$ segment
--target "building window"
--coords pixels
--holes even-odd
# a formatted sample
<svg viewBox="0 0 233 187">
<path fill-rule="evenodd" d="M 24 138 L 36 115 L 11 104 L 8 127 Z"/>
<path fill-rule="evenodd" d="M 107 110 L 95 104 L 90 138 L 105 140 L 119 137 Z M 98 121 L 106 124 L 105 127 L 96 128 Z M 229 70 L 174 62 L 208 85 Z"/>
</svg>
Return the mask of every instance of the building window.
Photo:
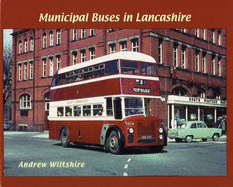
<svg viewBox="0 0 233 187">
<path fill-rule="evenodd" d="M 43 39 L 42 43 L 43 41 L 42 47 L 45 48 L 47 47 L 47 37 L 46 33 L 43 34 L 43 38 L 42 41 Z"/>
<path fill-rule="evenodd" d="M 221 45 L 221 31 L 219 29 L 217 37 L 218 45 Z"/>
<path fill-rule="evenodd" d="M 61 56 L 59 54 L 58 56 L 56 56 L 57 65 L 57 69 L 58 71 L 61 67 Z"/>
<path fill-rule="evenodd" d="M 45 111 L 49 111 L 49 106 L 50 94 L 48 91 L 44 96 L 45 107 Z"/>
<path fill-rule="evenodd" d="M 216 74 L 215 69 L 215 55 L 212 56 L 211 65 L 211 72 L 214 76 Z"/>
<path fill-rule="evenodd" d="M 78 39 L 78 33 L 77 29 L 73 29 L 73 39 L 74 41 Z"/>
<path fill-rule="evenodd" d="M 127 41 L 123 41 L 121 42 L 120 43 L 120 51 L 127 51 Z"/>
<path fill-rule="evenodd" d="M 34 72 L 33 68 L 34 70 L 33 64 L 34 66 L 33 61 L 32 61 L 28 64 L 30 64 L 30 79 L 33 79 L 33 70 Z"/>
<path fill-rule="evenodd" d="M 28 78 L 28 65 L 26 61 L 24 64 L 24 80 L 27 80 Z"/>
<path fill-rule="evenodd" d="M 206 73 L 206 54 L 204 51 L 202 54 L 202 72 L 205 73 Z"/>
<path fill-rule="evenodd" d="M 219 57 L 218 60 L 218 76 L 221 76 L 221 57 Z"/>
<path fill-rule="evenodd" d="M 197 96 L 201 98 L 205 98 L 206 97 L 206 93 L 205 90 L 201 89 L 199 89 L 197 93 Z"/>
<path fill-rule="evenodd" d="M 22 54 L 23 50 L 22 49 L 22 41 L 19 41 L 19 54 Z"/>
<path fill-rule="evenodd" d="M 60 45 L 61 43 L 61 30 L 59 29 L 55 32 L 57 32 L 57 45 Z"/>
<path fill-rule="evenodd" d="M 20 99 L 20 109 L 31 109 L 31 97 L 27 94 L 25 94 L 21 96 Z"/>
<path fill-rule="evenodd" d="M 211 42 L 214 43 L 215 43 L 215 30 L 213 28 L 211 31 Z"/>
<path fill-rule="evenodd" d="M 116 51 L 116 44 L 114 43 L 110 44 L 109 43 L 110 50 L 110 54 L 113 53 L 117 52 Z"/>
<path fill-rule="evenodd" d="M 195 29 L 194 32 L 194 34 L 197 38 L 199 35 L 199 29 Z"/>
<path fill-rule="evenodd" d="M 24 51 L 25 53 L 28 52 L 28 41 L 29 40 L 25 39 L 24 44 Z"/>
<path fill-rule="evenodd" d="M 34 39 L 32 38 L 30 38 L 30 51 L 34 51 Z"/>
<path fill-rule="evenodd" d="M 80 51 L 81 55 L 81 62 L 85 62 L 86 60 L 86 51 L 84 50 L 82 50 Z"/>
<path fill-rule="evenodd" d="M 95 29 L 90 29 L 90 36 L 95 36 Z"/>
<path fill-rule="evenodd" d="M 159 52 L 158 50 L 159 59 L 159 63 L 163 63 L 163 39 L 159 39 L 159 50 L 158 48 Z"/>
<path fill-rule="evenodd" d="M 184 29 L 180 29 L 180 31 L 184 33 L 188 31 L 187 30 L 183 28 Z"/>
<path fill-rule="evenodd" d="M 200 51 L 196 50 L 195 55 L 195 68 L 194 66 L 195 70 L 195 71 L 199 71 L 199 52 Z"/>
<path fill-rule="evenodd" d="M 201 29 L 201 37 L 204 41 L 206 37 L 205 36 L 205 29 Z"/>
<path fill-rule="evenodd" d="M 19 64 L 18 67 L 19 76 L 18 79 L 20 82 L 22 79 L 22 64 Z"/>
<path fill-rule="evenodd" d="M 140 51 L 139 50 L 138 38 L 134 38 L 136 39 L 132 39 L 131 42 L 132 51 L 136 52 Z"/>
<path fill-rule="evenodd" d="M 81 29 L 81 39 L 87 38 L 86 37 L 86 29 Z"/>
<path fill-rule="evenodd" d="M 178 49 L 178 45 L 179 44 L 175 43 L 173 45 L 173 65 L 174 67 L 178 67 L 178 52 L 177 54 Z"/>
<path fill-rule="evenodd" d="M 186 67 L 186 47 L 184 46 L 182 46 L 181 55 L 181 68 L 185 69 Z"/>
<path fill-rule="evenodd" d="M 172 95 L 185 96 L 186 96 L 188 92 L 185 88 L 181 87 L 178 87 L 172 90 Z"/>
<path fill-rule="evenodd" d="M 42 61 L 43 65 L 42 63 L 43 69 L 43 77 L 46 77 L 47 75 L 47 63 L 46 59 L 43 59 Z"/>
<path fill-rule="evenodd" d="M 72 52 L 73 60 L 73 65 L 77 64 L 77 51 L 73 51 L 75 52 Z"/>
<path fill-rule="evenodd" d="M 53 31 L 50 31 L 49 35 L 50 39 L 50 46 L 53 46 L 54 44 L 54 35 Z"/>
<path fill-rule="evenodd" d="M 53 58 L 49 58 L 49 76 L 53 76 L 54 72 L 54 65 Z"/>
<path fill-rule="evenodd" d="M 90 51 L 90 59 L 94 59 L 95 57 L 95 48 L 91 48 L 89 49 Z"/>
</svg>

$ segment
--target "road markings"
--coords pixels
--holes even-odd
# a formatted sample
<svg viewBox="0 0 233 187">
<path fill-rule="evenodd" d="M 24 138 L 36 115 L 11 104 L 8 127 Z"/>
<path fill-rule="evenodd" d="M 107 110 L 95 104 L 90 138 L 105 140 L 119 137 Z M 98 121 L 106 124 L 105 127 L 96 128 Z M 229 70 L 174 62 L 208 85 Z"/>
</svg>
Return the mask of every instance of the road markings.
<svg viewBox="0 0 233 187">
<path fill-rule="evenodd" d="M 125 171 L 127 168 L 128 170 L 129 164 L 127 163 L 130 163 L 132 159 L 130 157 L 127 161 L 127 162 L 124 166 Z M 123 176 L 128 176 L 128 173 L 127 172 L 123 172 Z"/>
</svg>

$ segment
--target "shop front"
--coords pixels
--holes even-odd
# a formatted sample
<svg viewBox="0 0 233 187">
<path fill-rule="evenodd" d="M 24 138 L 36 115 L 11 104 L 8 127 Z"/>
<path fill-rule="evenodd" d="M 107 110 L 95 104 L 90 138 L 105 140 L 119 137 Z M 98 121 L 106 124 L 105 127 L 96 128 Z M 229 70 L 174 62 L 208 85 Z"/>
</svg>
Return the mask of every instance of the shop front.
<svg viewBox="0 0 233 187">
<path fill-rule="evenodd" d="M 226 115 L 226 101 L 224 100 L 210 99 L 195 97 L 179 96 L 173 95 L 169 95 L 168 98 L 167 102 L 168 110 L 168 128 L 171 129 L 175 128 L 183 121 L 195 121 L 193 120 L 204 121 L 207 125 L 209 127 L 214 127 L 215 124 L 217 120 L 220 116 Z"/>
</svg>

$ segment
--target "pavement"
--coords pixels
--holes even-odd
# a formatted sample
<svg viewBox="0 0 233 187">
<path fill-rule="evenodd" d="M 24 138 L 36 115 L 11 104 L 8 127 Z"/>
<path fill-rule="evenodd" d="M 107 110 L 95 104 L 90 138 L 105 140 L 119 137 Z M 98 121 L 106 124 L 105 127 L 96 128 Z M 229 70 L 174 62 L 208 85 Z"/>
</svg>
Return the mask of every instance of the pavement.
<svg viewBox="0 0 233 187">
<path fill-rule="evenodd" d="M 4 135 L 25 135 L 23 134 L 36 138 L 48 139 L 49 137 L 49 131 L 39 132 L 34 132 L 18 131 L 4 131 Z M 225 135 L 222 136 L 218 139 L 221 141 L 225 141 L 227 140 L 227 136 Z M 175 139 L 172 139 L 168 138 L 168 142 L 175 142 Z M 192 141 L 203 141 L 200 139 L 195 139 Z"/>
</svg>

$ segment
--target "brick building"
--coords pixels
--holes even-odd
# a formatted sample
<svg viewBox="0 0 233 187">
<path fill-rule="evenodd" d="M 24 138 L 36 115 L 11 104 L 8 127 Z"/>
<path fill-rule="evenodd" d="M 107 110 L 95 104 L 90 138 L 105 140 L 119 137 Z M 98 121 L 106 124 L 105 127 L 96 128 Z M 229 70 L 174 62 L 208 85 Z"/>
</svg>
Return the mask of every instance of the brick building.
<svg viewBox="0 0 233 187">
<path fill-rule="evenodd" d="M 13 31 L 13 55 L 12 72 L 13 76 L 12 87 L 12 120 L 16 129 L 24 129 L 37 130 L 48 129 L 48 122 L 47 120 L 49 103 L 49 90 L 52 76 L 57 69 L 78 63 L 85 63 L 85 61 L 111 53 L 119 51 L 136 51 L 151 55 L 157 61 L 160 80 L 160 85 L 163 98 L 151 104 L 152 112 L 164 119 L 165 124 L 172 129 L 179 121 L 196 119 L 205 121 L 210 126 L 216 121 L 218 116 L 226 115 L 226 29 L 40 29 L 36 30 L 28 29 L 20 30 L 18 29 Z"/>
</svg>

